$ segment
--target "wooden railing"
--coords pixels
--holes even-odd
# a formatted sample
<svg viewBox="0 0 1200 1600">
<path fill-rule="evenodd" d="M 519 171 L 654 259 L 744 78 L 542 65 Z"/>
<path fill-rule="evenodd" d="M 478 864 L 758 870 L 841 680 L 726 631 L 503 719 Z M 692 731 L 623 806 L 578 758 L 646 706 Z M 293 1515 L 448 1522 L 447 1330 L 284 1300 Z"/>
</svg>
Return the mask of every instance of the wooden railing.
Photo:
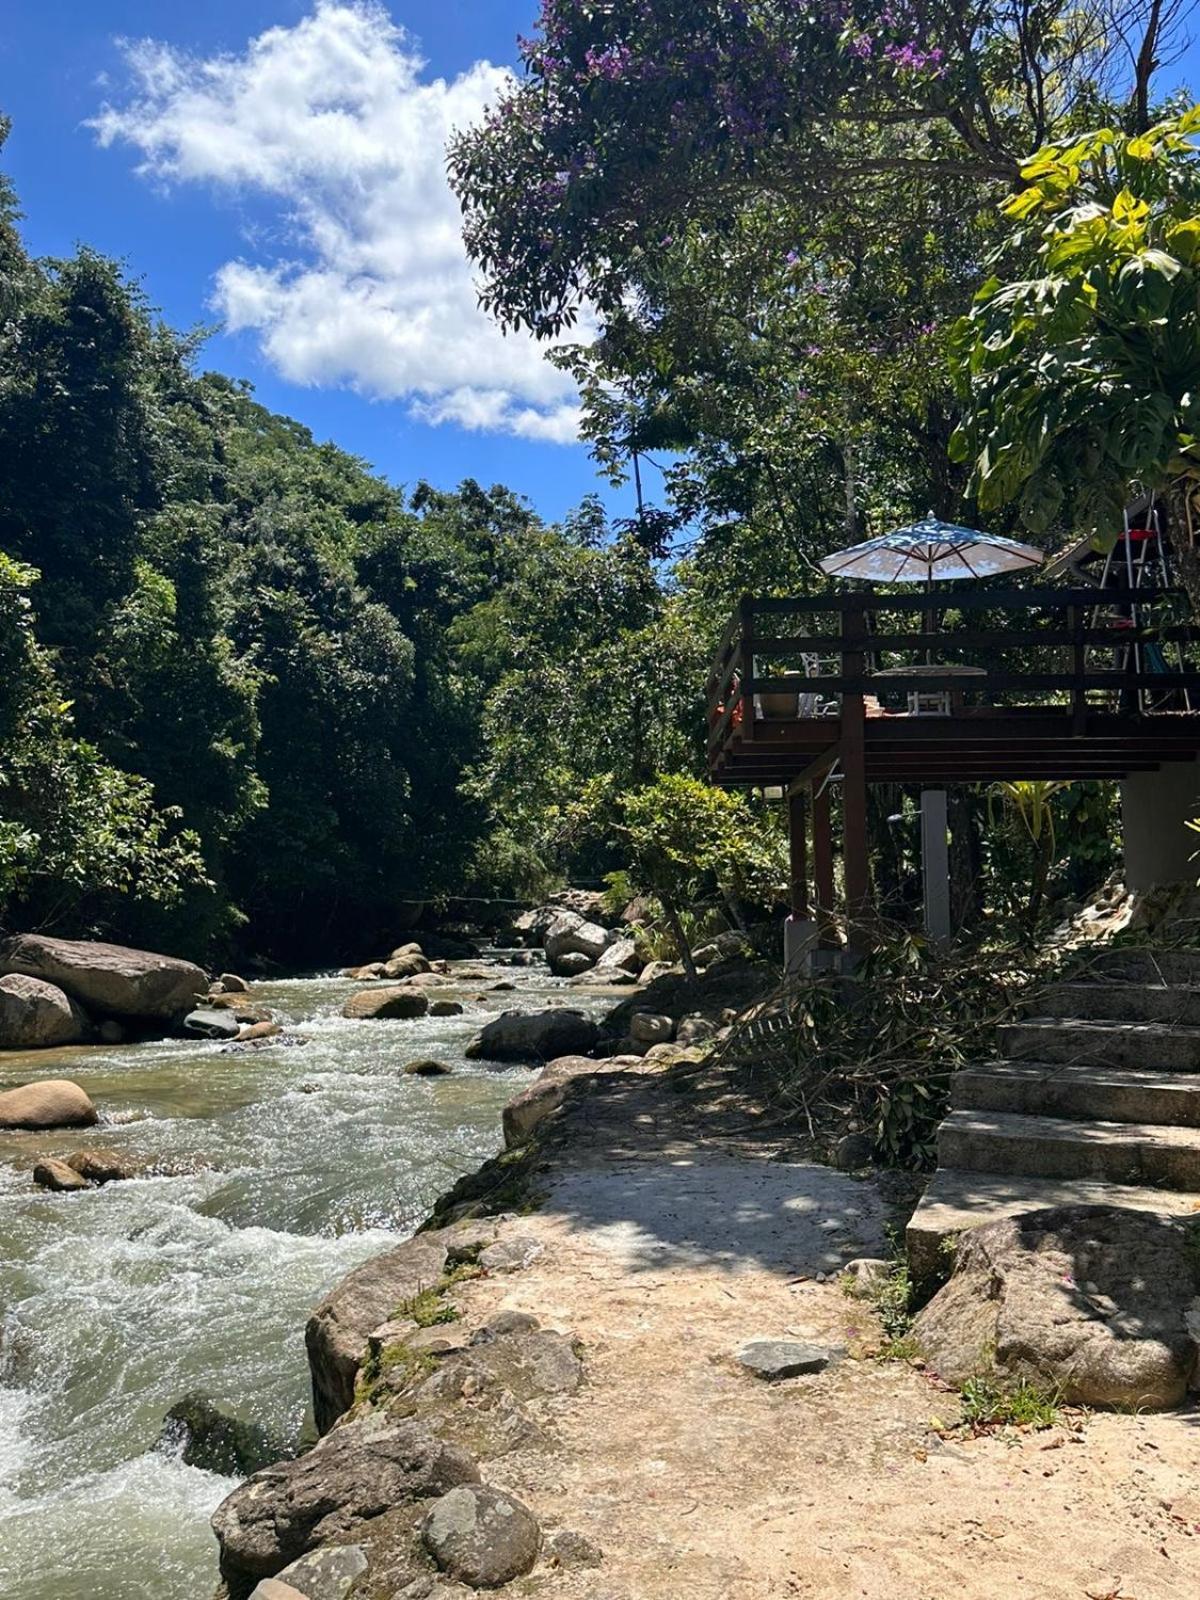
<svg viewBox="0 0 1200 1600">
<path fill-rule="evenodd" d="M 715 656 L 708 686 L 710 754 L 722 747 L 734 730 L 753 736 L 756 694 L 827 697 L 848 711 L 850 702 L 899 690 L 949 691 L 959 696 L 984 697 L 989 705 L 1055 707 L 1071 712 L 1077 728 L 1098 704 L 1142 715 L 1161 710 L 1200 710 L 1200 648 L 1182 591 L 1175 589 L 1028 588 L 877 596 L 864 591 L 789 599 L 743 599 L 725 630 Z M 957 665 L 978 669 L 970 678 L 950 670 Z M 921 626 L 905 630 L 900 624 L 914 615 Z M 811 627 L 822 618 L 833 618 L 834 627 Z"/>
</svg>

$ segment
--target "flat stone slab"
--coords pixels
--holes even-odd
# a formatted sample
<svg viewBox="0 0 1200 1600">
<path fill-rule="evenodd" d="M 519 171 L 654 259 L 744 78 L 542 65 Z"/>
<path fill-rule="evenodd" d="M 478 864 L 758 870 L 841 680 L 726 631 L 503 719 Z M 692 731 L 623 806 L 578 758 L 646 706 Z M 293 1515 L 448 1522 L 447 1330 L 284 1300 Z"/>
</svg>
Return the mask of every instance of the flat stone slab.
<svg viewBox="0 0 1200 1600">
<path fill-rule="evenodd" d="M 530 1236 L 514 1236 L 507 1239 L 501 1239 L 483 1249 L 478 1258 L 479 1265 L 486 1271 L 494 1273 L 510 1273 L 526 1268 L 543 1253 L 544 1248 L 540 1241 Z"/>
<path fill-rule="evenodd" d="M 770 1381 L 774 1381 L 822 1371 L 831 1363 L 837 1353 L 830 1348 L 812 1345 L 789 1339 L 761 1339 L 748 1342 L 738 1350 L 736 1360 L 757 1377 Z"/>
</svg>

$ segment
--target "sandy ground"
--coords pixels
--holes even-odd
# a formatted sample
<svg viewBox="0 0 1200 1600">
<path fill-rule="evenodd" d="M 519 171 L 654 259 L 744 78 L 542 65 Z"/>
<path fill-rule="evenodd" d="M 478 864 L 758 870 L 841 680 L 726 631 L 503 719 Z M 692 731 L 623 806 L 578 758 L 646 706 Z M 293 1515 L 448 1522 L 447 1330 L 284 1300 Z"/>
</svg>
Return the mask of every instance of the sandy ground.
<svg viewBox="0 0 1200 1600">
<path fill-rule="evenodd" d="M 575 1529 L 603 1549 L 603 1563 L 525 1581 L 531 1591 L 576 1600 L 772 1600 L 776 1597 L 862 1597 L 867 1600 L 1170 1600 L 1200 1595 L 1200 1414 L 1071 1417 L 1048 1431 L 939 1436 L 958 1416 L 957 1398 L 916 1366 L 866 1356 L 879 1340 L 873 1311 L 822 1274 L 841 1260 L 882 1251 L 885 1207 L 875 1186 L 787 1156 L 786 1145 L 694 1115 L 660 1076 L 638 1076 L 611 1084 L 571 1114 L 562 1158 L 552 1161 L 540 1210 L 504 1224 L 509 1233 L 536 1237 L 544 1252 L 520 1273 L 463 1285 L 460 1302 L 472 1322 L 502 1306 L 528 1311 L 582 1342 L 588 1381 L 575 1396 L 546 1403 L 541 1419 L 559 1447 L 492 1461 L 486 1476 L 527 1500 L 548 1530 Z M 847 1348 L 845 1357 L 821 1374 L 770 1385 L 745 1373 L 732 1358 L 745 1340 L 779 1334 Z"/>
</svg>

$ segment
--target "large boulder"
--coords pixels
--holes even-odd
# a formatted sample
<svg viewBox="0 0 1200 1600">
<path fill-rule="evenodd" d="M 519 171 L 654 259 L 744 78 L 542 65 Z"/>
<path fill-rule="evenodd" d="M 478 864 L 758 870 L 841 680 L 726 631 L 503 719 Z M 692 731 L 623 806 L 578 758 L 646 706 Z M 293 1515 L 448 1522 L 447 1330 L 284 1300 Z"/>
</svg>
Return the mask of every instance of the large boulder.
<svg viewBox="0 0 1200 1600">
<path fill-rule="evenodd" d="M 412 1421 L 393 1421 L 381 1413 L 370 1413 L 329 1433 L 311 1451 L 297 1459 L 274 1464 L 251 1477 L 220 1504 L 211 1521 L 220 1545 L 220 1572 L 234 1594 L 245 1593 L 254 1581 L 275 1575 L 301 1555 L 402 1504 L 441 1495 L 460 1484 L 479 1481 L 478 1467 L 464 1450 L 441 1441 Z"/>
<path fill-rule="evenodd" d="M 620 981 L 634 982 L 642 969 L 642 963 L 637 950 L 636 940 L 629 938 L 616 938 L 602 953 L 596 963 L 596 972 L 601 973 L 611 973 Z"/>
<path fill-rule="evenodd" d="M 544 935 L 543 944 L 551 971 L 563 975 L 570 975 L 570 965 L 563 966 L 564 958 L 577 955 L 586 957 L 592 963 L 597 962 L 613 940 L 613 935 L 597 923 L 589 922 L 574 911 L 564 910 L 551 922 Z"/>
<path fill-rule="evenodd" d="M 380 1020 L 410 1020 L 425 1016 L 429 1009 L 429 998 L 418 990 L 400 987 L 388 987 L 363 991 L 351 996 L 345 1003 L 342 1010 L 343 1017 L 355 1020 L 373 1019 Z"/>
<path fill-rule="evenodd" d="M 11 974 L 0 979 L 0 1049 L 16 1050 L 57 1046 L 79 1042 L 88 1035 L 88 1019 L 78 1005 L 60 988 L 39 978 L 17 974 Z"/>
<path fill-rule="evenodd" d="M 599 1062 L 592 1058 L 578 1055 L 568 1055 L 549 1062 L 537 1079 L 519 1092 L 503 1109 L 502 1121 L 506 1147 L 511 1149 L 526 1143 L 534 1130 L 564 1102 L 569 1082 L 578 1076 L 610 1070 L 611 1062 Z"/>
<path fill-rule="evenodd" d="M 520 1500 L 500 1490 L 480 1484 L 461 1485 L 451 1490 L 433 1505 L 422 1526 L 423 1542 L 441 1570 L 473 1588 L 497 1588 L 530 1571 L 537 1560 L 542 1536 L 537 1518 Z"/>
<path fill-rule="evenodd" d="M 286 1452 L 283 1441 L 261 1425 L 235 1416 L 200 1393 L 192 1393 L 175 1403 L 166 1414 L 159 1440 L 159 1448 L 177 1456 L 186 1464 L 224 1476 L 245 1477 L 275 1461 Z"/>
<path fill-rule="evenodd" d="M 33 1129 L 94 1125 L 99 1118 L 91 1099 L 80 1086 L 68 1080 L 45 1079 L 0 1093 L 0 1129 L 28 1128 Z"/>
<path fill-rule="evenodd" d="M 185 1014 L 208 989 L 208 981 L 202 970 L 190 962 L 154 953 L 99 942 L 67 940 L 22 933 L 0 944 L 0 971 L 34 977 L 59 987 L 90 1011 L 121 1016 L 134 1016 L 168 1020 Z"/>
<path fill-rule="evenodd" d="M 952 1278 L 917 1317 L 912 1333 L 933 1369 L 954 1385 L 979 1375 L 1014 1381 L 1025 1378 L 1059 1392 L 1066 1403 L 1156 1411 L 1182 1403 L 1196 1375 L 1200 1326 L 1200 1267 L 1190 1226 L 1151 1215 L 1101 1206 L 1069 1206 L 1038 1211 L 973 1228 L 959 1243 Z"/>
<path fill-rule="evenodd" d="M 315 1419 L 318 1429 L 324 1434 L 352 1404 L 359 1367 L 366 1354 L 370 1333 L 390 1318 L 396 1306 L 410 1300 L 439 1280 L 447 1265 L 452 1247 L 466 1248 L 472 1241 L 490 1242 L 495 1235 L 495 1228 L 482 1223 L 471 1228 L 422 1233 L 384 1254 L 369 1259 L 340 1280 L 315 1309 L 306 1326 L 306 1344 L 312 1383 Z"/>
<path fill-rule="evenodd" d="M 383 975 L 389 979 L 396 980 L 427 974 L 431 970 L 430 963 L 417 945 L 400 948 L 392 954 L 384 965 Z"/>
<path fill-rule="evenodd" d="M 239 1035 L 241 1027 L 234 1012 L 228 1008 L 200 1007 L 188 1013 L 183 1022 L 184 1031 L 189 1034 L 208 1039 L 236 1039 Z"/>
<path fill-rule="evenodd" d="M 541 1012 L 525 1013 L 513 1011 L 503 1013 L 486 1024 L 468 1044 L 465 1053 L 468 1058 L 504 1061 L 548 1061 L 560 1056 L 583 1053 L 592 1048 L 598 1039 L 599 1031 L 595 1023 L 580 1012 L 564 1008 L 553 1008 Z"/>
</svg>

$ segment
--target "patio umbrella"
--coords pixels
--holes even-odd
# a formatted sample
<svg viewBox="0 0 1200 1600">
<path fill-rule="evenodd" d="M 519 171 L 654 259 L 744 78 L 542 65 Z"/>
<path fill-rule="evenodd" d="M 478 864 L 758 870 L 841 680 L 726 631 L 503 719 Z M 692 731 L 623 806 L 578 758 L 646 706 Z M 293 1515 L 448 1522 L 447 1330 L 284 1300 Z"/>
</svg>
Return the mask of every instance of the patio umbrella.
<svg viewBox="0 0 1200 1600">
<path fill-rule="evenodd" d="M 1001 572 L 1037 566 L 1044 560 L 1043 552 L 1013 540 L 941 521 L 931 511 L 921 520 L 823 558 L 819 566 L 830 576 L 858 578 L 875 582 L 932 582 L 964 578 L 981 578 Z"/>
</svg>

